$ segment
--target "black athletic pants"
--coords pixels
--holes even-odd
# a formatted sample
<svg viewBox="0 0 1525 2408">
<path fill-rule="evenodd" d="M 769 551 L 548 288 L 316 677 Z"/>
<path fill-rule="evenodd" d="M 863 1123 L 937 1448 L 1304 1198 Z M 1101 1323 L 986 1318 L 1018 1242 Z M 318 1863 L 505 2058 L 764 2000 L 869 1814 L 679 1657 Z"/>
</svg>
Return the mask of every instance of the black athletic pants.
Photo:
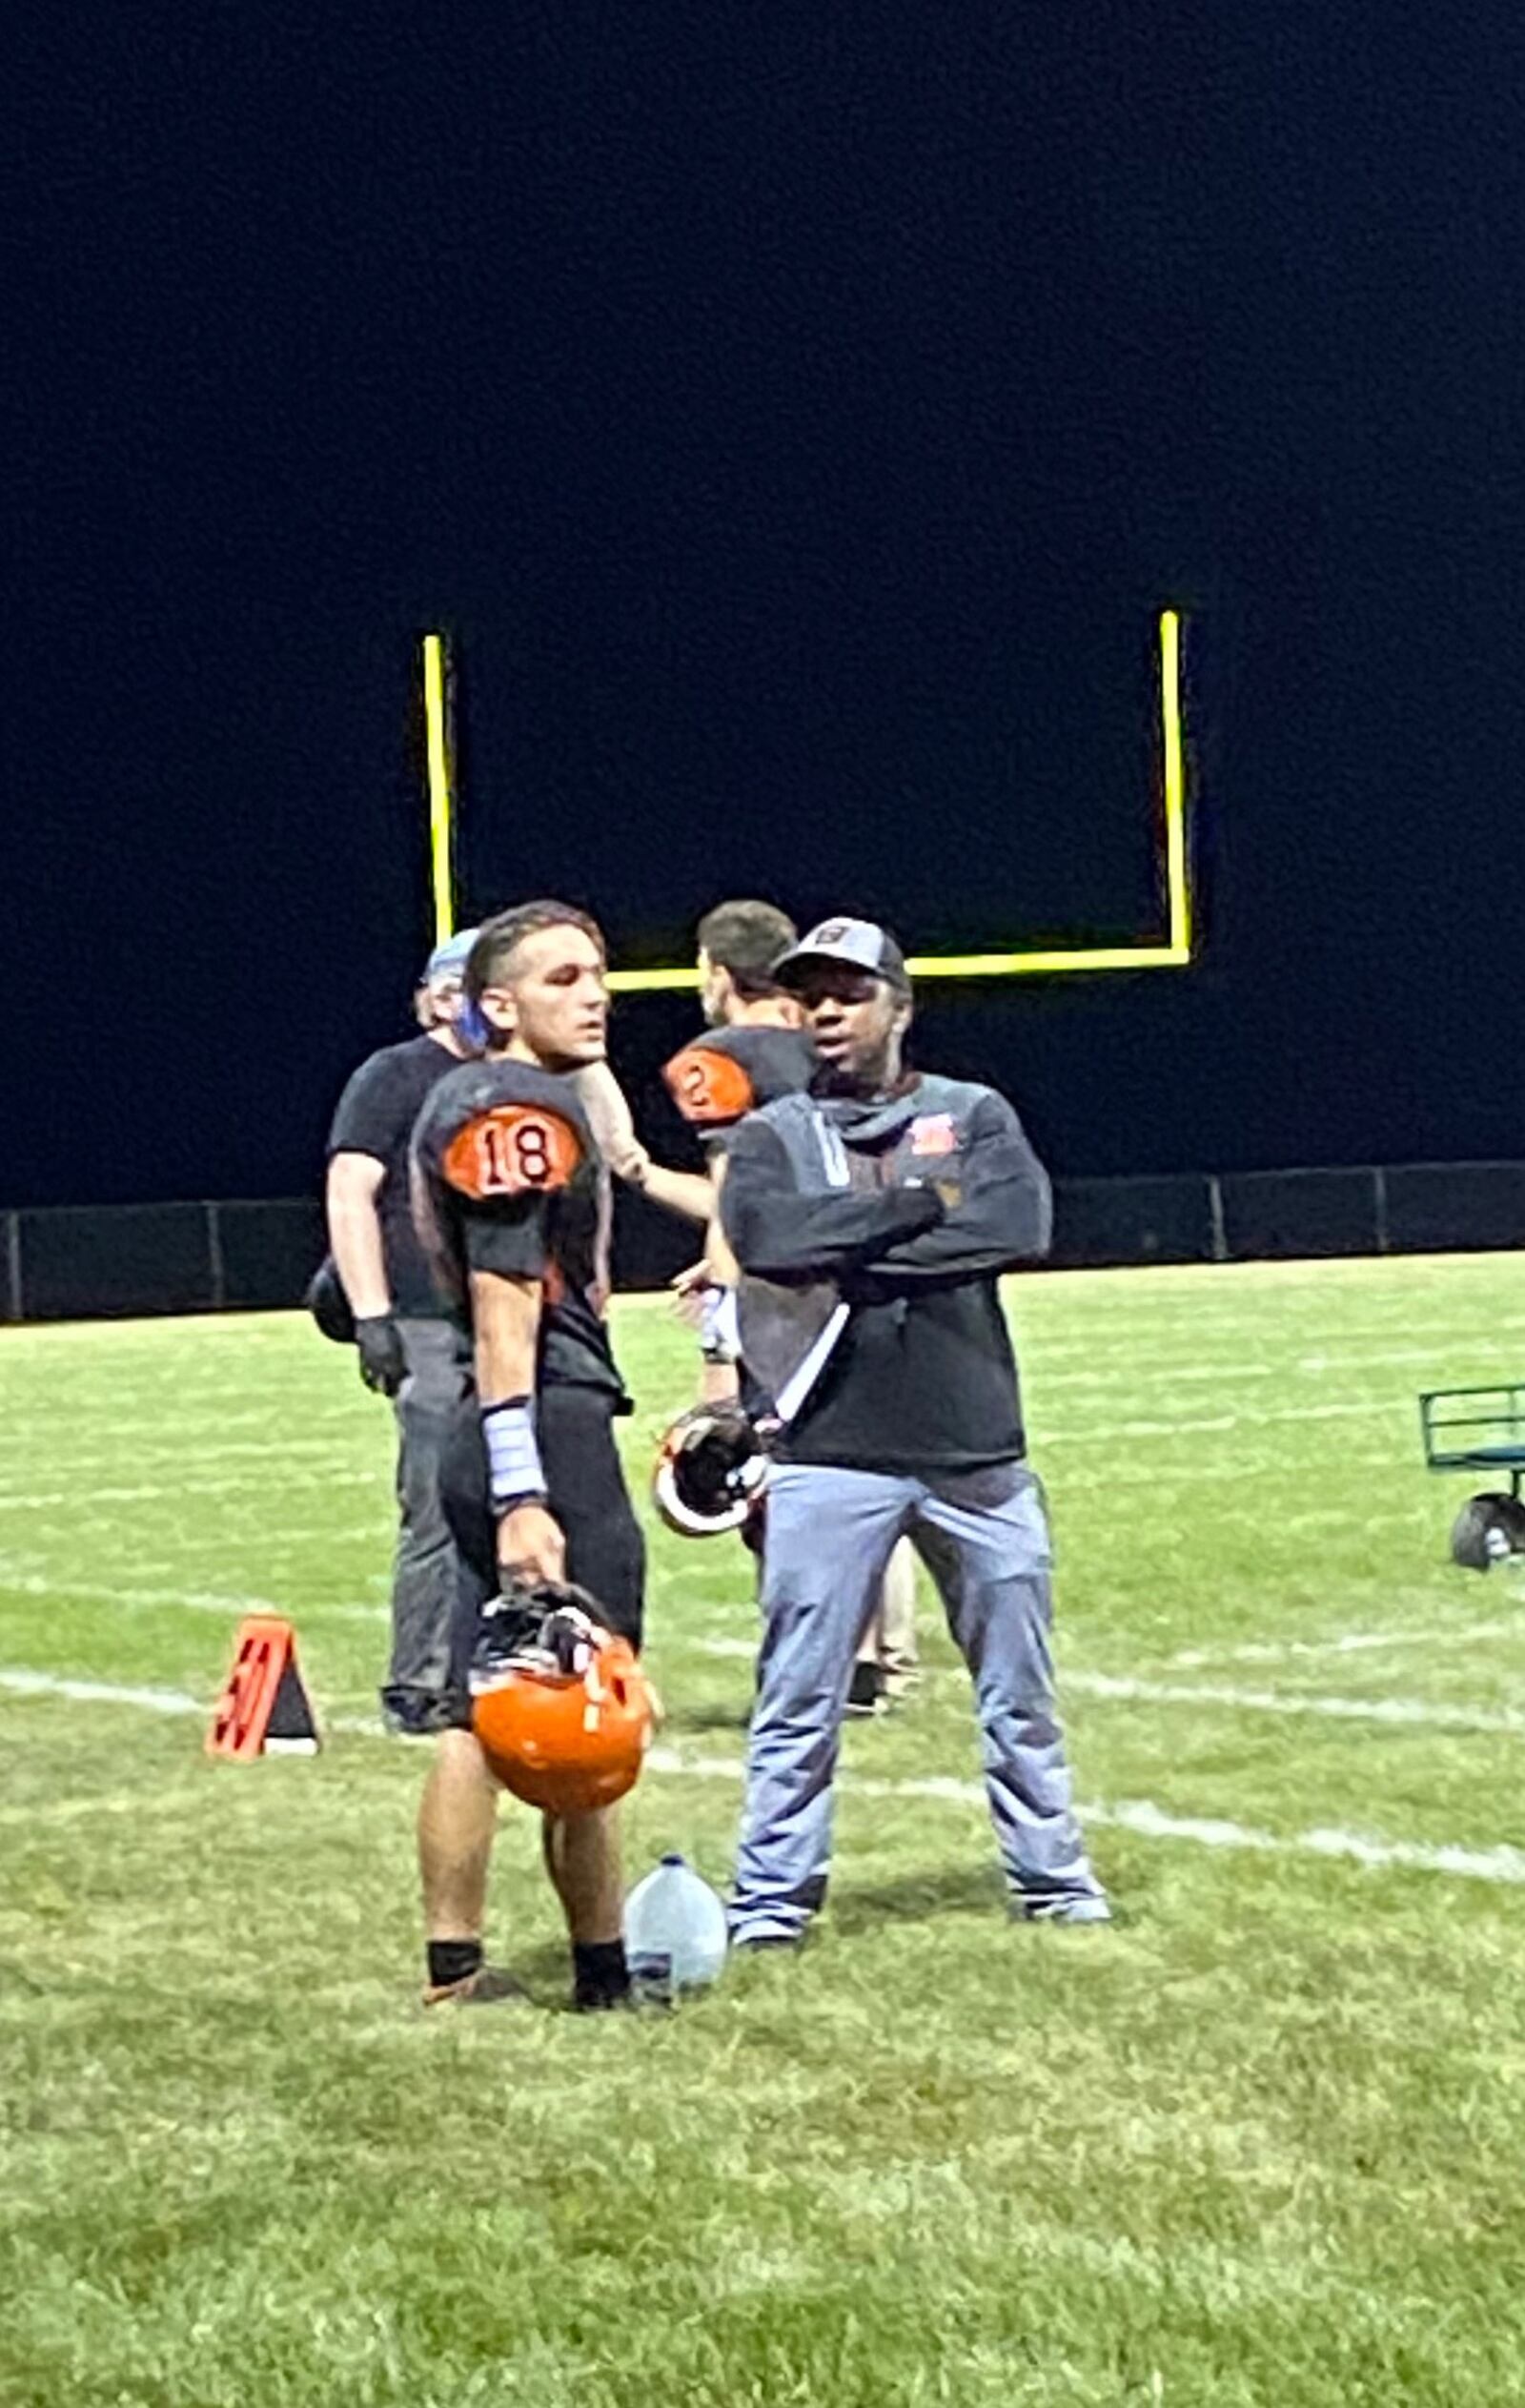
<svg viewBox="0 0 1525 2408">
<path fill-rule="evenodd" d="M 644 1541 L 629 1498 L 613 1434 L 617 1398 L 593 1387 L 553 1386 L 539 1393 L 536 1410 L 537 1436 L 551 1509 L 566 1540 L 566 1578 L 596 1599 L 604 1626 L 640 1646 L 643 1609 Z M 498 1591 L 495 1520 L 490 1508 L 486 1454 L 474 1400 L 460 1414 L 444 1453 L 440 1479 L 444 1510 L 461 1562 L 460 1589 L 453 1634 L 450 1695 L 457 1725 L 469 1725 L 469 1670 L 481 1606 Z"/>
</svg>

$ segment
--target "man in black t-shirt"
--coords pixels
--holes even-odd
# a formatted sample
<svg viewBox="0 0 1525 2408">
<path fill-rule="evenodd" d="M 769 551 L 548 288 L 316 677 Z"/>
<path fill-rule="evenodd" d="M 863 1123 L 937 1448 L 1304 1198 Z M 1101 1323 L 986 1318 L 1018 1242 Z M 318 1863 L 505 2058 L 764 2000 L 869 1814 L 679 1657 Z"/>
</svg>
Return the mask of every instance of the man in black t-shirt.
<svg viewBox="0 0 1525 2408">
<path fill-rule="evenodd" d="M 451 1714 L 419 1811 L 419 1841 L 431 2004 L 513 1995 L 518 1985 L 483 1961 L 482 1924 L 498 1789 L 472 1729 L 468 1676 L 481 1604 L 516 1583 L 569 1581 L 591 1594 L 603 1625 L 640 1646 L 643 1595 L 643 1546 L 614 1448 L 613 1418 L 629 1408 L 605 1328 L 610 1180 L 578 1092 L 576 1072 L 603 1060 L 607 1002 L 602 940 L 593 923 L 568 906 L 541 902 L 484 923 L 466 968 L 466 992 L 488 1032 L 485 1058 L 458 1070 L 432 1092 L 413 1135 L 415 1221 L 442 1283 L 471 1326 L 475 1398 L 458 1416 L 442 1476 L 445 1504 L 466 1570 L 452 1669 Z M 617 1808 L 545 1818 L 545 1861 L 572 1938 L 576 2004 L 587 2009 L 616 2005 L 627 1995 Z"/>
<path fill-rule="evenodd" d="M 396 1487 L 400 1517 L 393 1580 L 391 1660 L 380 1701 L 391 1727 L 413 1736 L 442 1726 L 458 1573 L 457 1554 L 439 1499 L 441 1449 L 469 1377 L 469 1353 L 448 1299 L 441 1297 L 413 1226 L 409 1197 L 409 1147 L 414 1124 L 430 1091 L 470 1053 L 458 1032 L 464 964 L 476 933 L 473 929 L 448 941 L 432 953 L 415 998 L 422 1034 L 372 1054 L 352 1076 L 339 1099 L 330 1134 L 325 1201 L 334 1264 L 354 1319 L 360 1369 L 367 1385 L 394 1398 L 398 1439 Z"/>
<path fill-rule="evenodd" d="M 829 1867 L 832 1779 L 855 1647 L 896 1540 L 910 1532 L 935 1578 L 974 1684 L 989 1804 L 1014 1912 L 1027 1919 L 1103 1923 L 1109 1915 L 1070 1806 L 1070 1777 L 1053 1703 L 1049 1538 L 1040 1485 L 1027 1464 L 1016 1368 L 998 1287 L 999 1274 L 1048 1250 L 1049 1185 L 1008 1102 L 989 1088 L 905 1070 L 901 1052 L 913 1004 L 901 949 L 879 926 L 844 917 L 820 924 L 779 966 L 779 978 L 801 996 L 820 1063 L 810 1087 L 747 1117 L 731 1141 L 720 1210 L 739 1267 L 742 1355 L 769 1390 L 783 1422 L 768 1490 L 762 1604 L 766 1624 L 748 1751 L 747 1788 L 731 1916 L 739 1945 L 795 1943 L 824 1898 Z"/>
</svg>

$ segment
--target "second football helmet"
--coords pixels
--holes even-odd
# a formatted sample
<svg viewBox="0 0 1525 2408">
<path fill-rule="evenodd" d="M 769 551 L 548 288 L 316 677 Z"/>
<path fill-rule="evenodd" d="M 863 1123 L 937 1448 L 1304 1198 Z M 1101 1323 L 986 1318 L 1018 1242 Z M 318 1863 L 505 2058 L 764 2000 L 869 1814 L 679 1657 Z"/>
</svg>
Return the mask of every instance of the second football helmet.
<svg viewBox="0 0 1525 2408">
<path fill-rule="evenodd" d="M 739 1407 L 700 1405 L 680 1416 L 663 1436 L 654 1473 L 652 1493 L 659 1511 L 668 1526 L 684 1535 L 706 1538 L 743 1526 L 761 1499 L 768 1475 L 768 1459 L 752 1421 Z"/>
<path fill-rule="evenodd" d="M 576 1588 L 544 1586 L 495 1602 L 486 1610 L 471 1671 L 472 1725 L 493 1773 L 516 1797 L 555 1815 L 587 1812 L 612 1804 L 635 1785 L 656 1724 L 655 1699 L 629 1643 L 599 1624 L 597 1602 Z"/>
<path fill-rule="evenodd" d="M 1461 1567 L 1485 1572 L 1513 1554 L 1525 1554 L 1525 1505 L 1505 1492 L 1484 1492 L 1472 1497 L 1458 1514 L 1453 1527 L 1451 1541 L 1452 1558 Z"/>
<path fill-rule="evenodd" d="M 326 1256 L 310 1282 L 303 1299 L 319 1332 L 326 1337 L 338 1344 L 354 1344 L 356 1340 L 356 1322 L 334 1258 L 331 1255 Z"/>
</svg>

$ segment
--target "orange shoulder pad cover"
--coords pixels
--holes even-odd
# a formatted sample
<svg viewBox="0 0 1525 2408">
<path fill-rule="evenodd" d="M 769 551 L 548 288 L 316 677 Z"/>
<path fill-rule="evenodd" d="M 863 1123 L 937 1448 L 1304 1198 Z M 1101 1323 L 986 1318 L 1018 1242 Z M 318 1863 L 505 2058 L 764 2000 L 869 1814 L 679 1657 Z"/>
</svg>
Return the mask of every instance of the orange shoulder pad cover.
<svg viewBox="0 0 1525 2408">
<path fill-rule="evenodd" d="M 688 1122 L 699 1125 L 729 1122 L 742 1116 L 753 1109 L 756 1099 L 752 1081 L 743 1064 L 733 1055 L 698 1043 L 680 1051 L 664 1068 L 663 1076 L 675 1103 Z"/>
<path fill-rule="evenodd" d="M 575 1127 L 554 1111 L 539 1106 L 512 1103 L 497 1106 L 465 1123 L 446 1148 L 441 1165 L 445 1180 L 458 1192 L 478 1202 L 565 1188 L 583 1156 L 583 1148 Z"/>
</svg>

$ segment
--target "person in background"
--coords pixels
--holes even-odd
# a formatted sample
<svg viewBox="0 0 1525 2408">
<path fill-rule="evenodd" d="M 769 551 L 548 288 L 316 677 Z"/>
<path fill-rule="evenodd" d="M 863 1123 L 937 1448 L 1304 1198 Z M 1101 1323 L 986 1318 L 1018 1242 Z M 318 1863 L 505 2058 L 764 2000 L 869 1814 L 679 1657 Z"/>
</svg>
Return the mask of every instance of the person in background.
<svg viewBox="0 0 1525 2408">
<path fill-rule="evenodd" d="M 438 946 L 430 956 L 414 997 L 420 1034 L 369 1055 L 342 1092 L 329 1135 L 325 1211 L 333 1259 L 353 1319 L 360 1371 L 366 1386 L 392 1398 L 397 1426 L 396 1493 L 400 1517 L 393 1577 L 391 1656 L 380 1702 L 388 1726 L 405 1736 L 422 1736 L 444 1726 L 458 1574 L 457 1551 L 441 1507 L 440 1451 L 470 1381 L 470 1343 L 437 1284 L 414 1229 L 409 1194 L 409 1149 L 413 1129 L 428 1094 L 473 1051 L 460 1032 L 463 969 L 477 931 L 469 929 Z"/>
<path fill-rule="evenodd" d="M 663 1068 L 670 1096 L 704 1145 L 716 1199 L 722 1192 L 728 1143 L 747 1114 L 786 1094 L 805 1092 L 818 1065 L 801 1004 L 777 979 L 778 963 L 799 941 L 795 924 L 781 908 L 763 900 L 735 899 L 719 903 L 701 919 L 696 933 L 699 981 L 706 1031 L 679 1051 Z M 896 1546 L 884 1573 L 880 1603 L 860 1643 L 844 1711 L 855 1719 L 871 1716 L 911 1689 L 919 1676 L 915 1622 L 914 1553 L 908 1540 Z M 699 1297 L 702 1356 L 701 1400 L 708 1405 L 734 1402 L 742 1395 L 735 1322 L 736 1268 L 717 1217 L 706 1238 L 705 1262 L 679 1284 Z"/>
</svg>

